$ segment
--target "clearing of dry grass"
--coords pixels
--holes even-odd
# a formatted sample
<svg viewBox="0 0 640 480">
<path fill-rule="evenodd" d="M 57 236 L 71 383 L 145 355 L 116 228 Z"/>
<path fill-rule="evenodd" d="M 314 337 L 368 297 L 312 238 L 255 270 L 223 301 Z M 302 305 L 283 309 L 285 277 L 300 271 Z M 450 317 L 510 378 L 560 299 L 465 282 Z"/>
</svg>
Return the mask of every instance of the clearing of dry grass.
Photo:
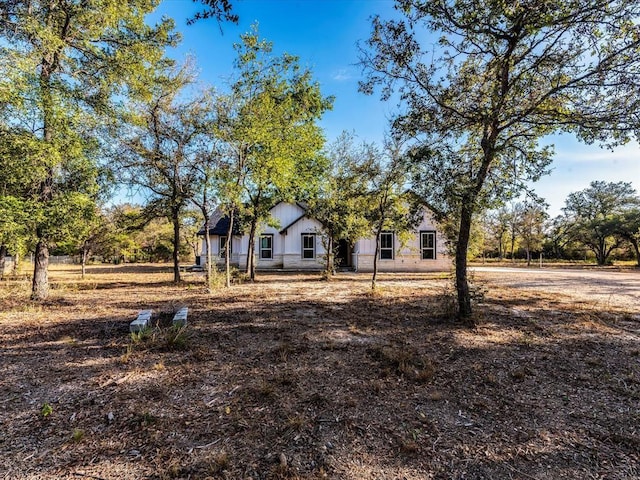
<svg viewBox="0 0 640 480">
<path fill-rule="evenodd" d="M 371 294 L 367 275 L 341 274 L 331 283 L 309 274 L 261 274 L 257 282 L 205 294 L 200 274 L 187 273 L 182 284 L 173 286 L 167 266 L 91 266 L 86 279 L 80 280 L 78 266 L 56 266 L 51 271 L 52 292 L 47 302 L 30 302 L 28 280 L 0 281 L 0 479 L 317 479 L 640 479 L 640 318 L 634 305 L 588 302 L 577 295 L 580 285 L 561 291 L 505 282 L 503 275 L 474 274 L 484 298 L 476 307 L 478 327 L 471 331 L 451 321 L 454 306 L 450 279 L 444 274 L 381 275 L 378 292 Z M 127 326 L 140 309 L 151 308 L 162 323 L 145 335 L 131 336 Z M 163 326 L 177 308 L 189 306 L 189 324 L 183 332 Z"/>
</svg>

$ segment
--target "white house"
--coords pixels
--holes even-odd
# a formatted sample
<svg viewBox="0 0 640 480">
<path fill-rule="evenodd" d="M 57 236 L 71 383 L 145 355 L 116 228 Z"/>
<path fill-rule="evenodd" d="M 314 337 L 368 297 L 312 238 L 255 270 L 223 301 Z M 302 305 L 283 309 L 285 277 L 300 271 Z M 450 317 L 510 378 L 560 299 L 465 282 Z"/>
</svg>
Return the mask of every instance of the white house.
<svg viewBox="0 0 640 480">
<path fill-rule="evenodd" d="M 304 205 L 280 202 L 270 210 L 271 219 L 267 225 L 263 225 L 256 236 L 255 252 L 258 269 L 320 270 L 325 266 L 326 250 L 326 242 L 321 223 L 307 215 Z M 415 229 L 415 233 L 403 246 L 394 232 L 388 231 L 381 234 L 378 269 L 382 272 L 448 271 L 451 267 L 451 260 L 447 253 L 445 241 L 429 213 L 425 211 L 421 222 Z M 357 271 L 372 271 L 375 251 L 375 237 L 361 238 L 352 245 L 342 239 L 338 245 L 338 264 L 342 267 L 351 268 Z M 228 219 L 216 211 L 210 219 L 210 235 L 212 256 L 217 264 L 224 264 L 227 242 Z M 231 244 L 231 263 L 241 267 L 246 266 L 249 241 L 248 235 L 235 232 Z M 200 264 L 204 264 L 207 246 L 203 240 L 201 252 Z"/>
</svg>

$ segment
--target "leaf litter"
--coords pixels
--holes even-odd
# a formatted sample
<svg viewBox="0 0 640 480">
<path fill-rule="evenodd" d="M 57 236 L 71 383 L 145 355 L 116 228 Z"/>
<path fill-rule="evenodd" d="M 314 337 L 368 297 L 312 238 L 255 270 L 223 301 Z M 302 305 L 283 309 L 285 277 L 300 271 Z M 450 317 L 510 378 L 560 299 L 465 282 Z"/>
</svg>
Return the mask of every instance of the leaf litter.
<svg viewBox="0 0 640 480">
<path fill-rule="evenodd" d="M 52 270 L 57 286 L 44 305 L 28 301 L 28 285 L 2 285 L 0 292 L 0 479 L 210 479 L 396 479 L 507 478 L 564 479 L 587 478 L 628 479 L 640 478 L 640 349 L 638 312 L 577 301 L 573 291 L 551 292 L 495 282 L 490 275 L 474 275 L 486 288 L 484 302 L 476 307 L 477 328 L 468 329 L 450 319 L 450 280 L 441 274 L 382 274 L 377 293 L 371 294 L 367 275 L 341 274 L 331 283 L 309 274 L 261 274 L 256 284 L 242 284 L 206 295 L 200 276 L 189 273 L 181 286 L 169 285 L 167 269 L 155 266 L 92 267 L 85 282 L 69 266 Z M 139 310 L 151 308 L 165 319 L 180 305 L 189 305 L 189 325 L 180 341 L 162 324 L 144 338 L 132 338 L 127 329 Z"/>
</svg>

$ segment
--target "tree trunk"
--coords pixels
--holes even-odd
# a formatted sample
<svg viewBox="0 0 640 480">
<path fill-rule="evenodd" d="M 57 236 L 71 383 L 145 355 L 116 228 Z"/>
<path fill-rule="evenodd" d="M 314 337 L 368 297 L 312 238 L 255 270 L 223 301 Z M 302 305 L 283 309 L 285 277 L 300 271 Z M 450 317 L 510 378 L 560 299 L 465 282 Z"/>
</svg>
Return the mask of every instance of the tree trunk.
<svg viewBox="0 0 640 480">
<path fill-rule="evenodd" d="M 334 274 L 334 264 L 333 266 L 334 261 L 333 248 L 333 234 L 329 234 L 327 237 L 327 241 L 326 264 L 326 276 L 327 280 L 330 280 Z"/>
<path fill-rule="evenodd" d="M 529 248 L 526 249 L 527 267 L 529 267 L 531 263 L 531 257 Z"/>
<path fill-rule="evenodd" d="M 472 217 L 472 207 L 468 202 L 462 205 L 461 216 L 455 255 L 456 285 L 458 304 L 458 318 L 467 324 L 473 325 L 470 290 L 467 278 L 467 252 L 469 243 Z"/>
<path fill-rule="evenodd" d="M 511 238 L 510 253 L 510 257 L 511 261 L 513 264 L 515 261 L 514 255 L 515 239 L 515 235 L 512 231 Z"/>
<path fill-rule="evenodd" d="M 173 232 L 173 251 L 172 253 L 173 261 L 174 283 L 178 283 L 181 281 L 179 259 L 180 233 L 179 210 L 174 208 L 172 212 Z"/>
<path fill-rule="evenodd" d="M 0 245 L 0 277 L 4 275 L 5 267 L 5 260 L 7 253 L 7 247 L 4 245 Z"/>
<path fill-rule="evenodd" d="M 81 256 L 81 278 L 83 279 L 85 278 L 86 270 L 86 264 L 90 251 L 90 249 L 84 244 L 82 249 Z"/>
<path fill-rule="evenodd" d="M 229 227 L 227 233 L 227 241 L 225 255 L 225 284 L 227 288 L 231 288 L 231 270 L 230 265 L 231 249 L 233 236 L 234 214 L 233 209 L 229 215 L 230 220 L 229 223 Z"/>
<path fill-rule="evenodd" d="M 247 259 L 246 273 L 248 274 L 251 281 L 255 281 L 255 272 L 256 268 L 255 261 L 255 238 L 257 227 L 257 218 L 254 211 L 254 215 L 251 221 L 249 236 L 248 254 Z M 273 244 L 272 246 L 272 253 L 273 251 Z"/>
<path fill-rule="evenodd" d="M 594 252 L 596 256 L 597 265 L 600 266 L 604 266 L 606 261 L 606 248 L 605 241 L 607 240 L 604 240 L 600 241 L 596 248 Z"/>
<path fill-rule="evenodd" d="M 636 241 L 631 241 L 631 243 L 635 251 L 637 263 L 637 266 L 640 267 L 640 246 L 638 242 Z"/>
<path fill-rule="evenodd" d="M 44 237 L 44 233 L 40 227 L 36 227 L 36 236 L 38 240 L 36 247 L 34 265 L 34 271 L 31 298 L 35 300 L 43 300 L 47 298 L 49 289 L 48 282 L 48 274 L 49 254 L 47 241 Z M 42 128 L 43 139 L 45 144 L 51 144 L 53 140 L 53 101 L 51 89 L 52 64 L 45 58 L 43 58 L 40 71 L 39 84 L 42 106 L 43 121 Z M 47 174 L 39 186 L 38 199 L 41 204 L 45 205 L 53 199 L 54 171 L 52 166 L 48 164 Z"/>
<path fill-rule="evenodd" d="M 205 286 L 207 293 L 212 293 L 211 284 L 211 265 L 210 238 L 209 215 L 205 207 L 201 207 L 201 212 L 204 218 L 204 228 L 205 259 L 204 271 L 205 273 Z M 196 255 L 198 254 L 196 250 Z"/>
<path fill-rule="evenodd" d="M 205 223 L 205 230 L 204 239 L 206 247 L 205 254 L 205 275 L 206 289 L 208 293 L 212 293 L 212 288 L 211 284 L 212 278 L 212 261 L 211 244 L 211 240 L 209 230 L 209 225 L 208 220 Z"/>
<path fill-rule="evenodd" d="M 31 299 L 34 300 L 44 300 L 47 298 L 49 289 L 48 280 L 48 273 L 49 255 L 48 246 L 45 239 L 40 238 L 35 249 L 34 270 Z"/>
<path fill-rule="evenodd" d="M 376 286 L 377 275 L 378 269 L 378 259 L 380 251 L 380 238 L 382 229 L 378 228 L 376 231 L 376 238 L 375 236 L 376 243 L 374 252 L 373 263 L 373 268 L 372 281 L 371 286 L 372 290 L 375 290 Z"/>
</svg>

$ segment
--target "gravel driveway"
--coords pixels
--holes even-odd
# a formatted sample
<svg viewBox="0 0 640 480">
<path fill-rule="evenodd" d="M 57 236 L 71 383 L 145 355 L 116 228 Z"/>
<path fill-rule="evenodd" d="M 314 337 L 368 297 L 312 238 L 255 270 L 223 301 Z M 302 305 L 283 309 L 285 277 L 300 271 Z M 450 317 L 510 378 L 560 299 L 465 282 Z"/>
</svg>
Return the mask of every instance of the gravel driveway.
<svg viewBox="0 0 640 480">
<path fill-rule="evenodd" d="M 541 290 L 547 292 L 556 292 L 571 296 L 581 301 L 591 301 L 602 306 L 608 305 L 625 308 L 640 313 L 640 271 L 584 270 L 559 269 L 555 268 L 529 269 L 501 267 L 473 267 L 469 268 L 479 280 L 486 280 L 494 284 L 515 287 L 520 287 L 530 290 Z"/>
</svg>

